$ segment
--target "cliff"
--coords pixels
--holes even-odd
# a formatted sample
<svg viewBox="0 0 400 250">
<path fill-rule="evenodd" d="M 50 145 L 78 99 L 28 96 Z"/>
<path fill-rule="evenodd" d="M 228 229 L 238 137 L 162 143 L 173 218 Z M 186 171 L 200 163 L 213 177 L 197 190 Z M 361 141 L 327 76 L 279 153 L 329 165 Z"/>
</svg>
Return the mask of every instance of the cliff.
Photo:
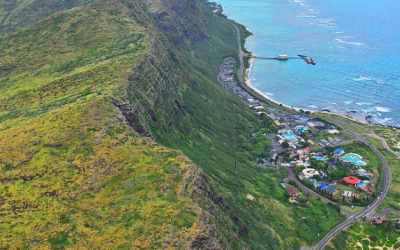
<svg viewBox="0 0 400 250">
<path fill-rule="evenodd" d="M 237 234 L 237 227 L 229 214 L 235 214 L 227 205 L 212 180 L 183 154 L 155 143 L 151 138 L 141 137 L 138 133 L 149 135 L 154 127 L 166 130 L 175 124 L 185 130 L 185 111 L 180 94 L 188 80 L 180 72 L 176 63 L 179 59 L 168 39 L 156 24 L 154 15 L 148 11 L 149 6 L 141 1 L 99 1 L 88 6 L 60 12 L 25 29 L 0 38 L 0 90 L 0 163 L 1 169 L 0 212 L 2 216 L 0 239 L 0 248 L 22 248 L 39 249 L 79 247 L 92 248 L 128 248 L 137 247 L 149 249 L 171 248 L 192 249 L 231 249 L 231 243 L 226 239 L 236 239 L 238 245 L 244 247 Z M 192 39 L 183 30 L 179 36 Z"/>
<path fill-rule="evenodd" d="M 80 8 L 53 8 L 51 16 L 42 15 L 40 20 L 20 20 L 15 13 L 25 5 L 10 12 L 1 11 L 27 27 L 21 29 L 17 25 L 4 36 L 0 37 L 0 168 L 0 210 L 4 223 L 0 223 L 0 247 L 63 248 L 82 246 L 89 248 L 111 248 L 248 249 L 297 249 L 303 244 L 311 244 L 317 240 L 316 234 L 326 232 L 339 219 L 336 209 L 312 200 L 310 207 L 288 206 L 285 192 L 279 184 L 286 175 L 285 169 L 265 171 L 255 166 L 254 161 L 263 151 L 259 140 L 250 136 L 254 131 L 268 131 L 269 125 L 259 120 L 240 100 L 222 88 L 216 80 L 220 64 L 225 57 L 237 55 L 236 31 L 227 20 L 215 16 L 197 0 L 99 0 L 92 3 L 75 1 Z M 249 193 L 256 197 L 254 202 L 245 198 Z M 39 0 L 31 0 L 23 3 L 40 4 Z M 237 144 L 236 156 L 233 147 L 234 138 Z"/>
</svg>

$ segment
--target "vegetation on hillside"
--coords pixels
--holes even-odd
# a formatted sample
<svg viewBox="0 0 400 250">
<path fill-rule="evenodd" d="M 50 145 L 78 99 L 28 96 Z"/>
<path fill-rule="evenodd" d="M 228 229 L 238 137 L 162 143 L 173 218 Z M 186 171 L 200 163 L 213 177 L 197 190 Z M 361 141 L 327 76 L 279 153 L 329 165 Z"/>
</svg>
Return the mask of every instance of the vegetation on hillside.
<svg viewBox="0 0 400 250">
<path fill-rule="evenodd" d="M 58 248 L 81 245 L 88 248 L 106 248 L 113 247 L 130 248 L 134 246 L 157 249 L 162 247 L 244 249 L 248 244 L 254 249 L 296 249 L 305 244 L 312 245 L 343 218 L 334 207 L 312 199 L 308 207 L 289 203 L 287 194 L 280 184 L 286 173 L 286 168 L 265 170 L 255 167 L 254 162 L 268 144 L 263 137 L 250 139 L 253 132 L 275 130 L 271 122 L 259 120 L 241 101 L 222 88 L 216 81 L 218 67 L 224 57 L 237 55 L 236 34 L 231 24 L 224 19 L 213 17 L 212 13 L 195 0 L 148 1 L 126 0 L 101 0 L 90 5 L 57 13 L 33 26 L 0 38 L 0 135 L 1 189 L 0 212 L 5 223 L 1 224 L 1 246 L 7 247 L 11 245 L 29 248 Z M 163 145 L 182 151 L 210 177 L 205 176 L 180 154 L 138 136 L 131 128 L 143 135 L 150 136 Z M 233 138 L 237 143 L 237 177 L 234 161 Z M 255 201 L 246 200 L 247 193 L 255 196 Z"/>
<path fill-rule="evenodd" d="M 121 92 L 129 74 L 138 62 L 137 57 L 149 50 L 151 40 L 139 25 L 126 12 L 130 8 L 120 2 L 101 1 L 93 5 L 60 13 L 34 26 L 0 39 L 0 75 L 1 105 L 0 110 L 0 212 L 2 219 L 0 223 L 0 248 L 58 249 L 72 247 L 130 249 L 134 247 L 150 249 L 171 248 L 230 248 L 232 239 L 237 239 L 236 229 L 225 203 L 212 181 L 206 176 L 183 155 L 140 136 L 130 128 L 125 118 L 113 101 Z M 242 242 L 235 242 L 237 247 L 242 248 Z"/>
<path fill-rule="evenodd" d="M 40 21 L 54 13 L 61 10 L 66 10 L 70 9 L 74 7 L 81 6 L 85 5 L 94 1 L 95 0 L 11 0 L 4 0 L 0 2 L 0 35 L 9 34 L 20 29 L 34 24 L 39 21 Z"/>
<path fill-rule="evenodd" d="M 330 250 L 339 250 L 346 249 L 350 250 L 357 249 L 363 250 L 370 249 L 400 249 L 400 243 L 399 239 L 400 235 L 400 232 L 395 229 L 400 225 L 395 221 L 394 220 L 383 221 L 382 225 L 372 225 L 369 221 L 362 223 L 357 222 L 349 228 L 340 234 L 326 247 L 323 249 Z"/>
</svg>

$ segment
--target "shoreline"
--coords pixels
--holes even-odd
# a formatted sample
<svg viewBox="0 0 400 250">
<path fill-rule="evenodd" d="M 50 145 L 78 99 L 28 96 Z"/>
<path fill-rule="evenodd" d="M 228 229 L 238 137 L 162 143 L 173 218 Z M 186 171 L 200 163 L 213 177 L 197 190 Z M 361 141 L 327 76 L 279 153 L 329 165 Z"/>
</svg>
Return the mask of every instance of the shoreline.
<svg viewBox="0 0 400 250">
<path fill-rule="evenodd" d="M 325 114 L 330 115 L 330 114 L 344 118 L 356 122 L 364 124 L 362 125 L 375 126 L 380 126 L 389 127 L 386 125 L 369 123 L 366 121 L 359 120 L 342 114 L 324 111 L 315 111 L 302 109 L 293 107 L 276 101 L 272 99 L 268 96 L 256 88 L 252 85 L 249 79 L 249 76 L 254 58 L 250 58 L 248 62 L 250 66 L 249 67 L 245 69 L 245 79 L 242 79 L 242 83 L 246 86 L 245 90 L 249 92 L 250 94 L 254 95 L 254 93 L 257 93 L 259 99 L 273 106 L 283 107 L 293 112 L 297 112 L 301 113 L 300 109 L 301 110 L 307 111 L 311 113 L 312 114 Z"/>
<path fill-rule="evenodd" d="M 302 109 L 287 105 L 274 100 L 264 93 L 253 86 L 250 81 L 249 77 L 253 63 L 255 58 L 250 57 L 248 60 L 249 67 L 244 69 L 244 79 L 239 79 L 239 80 L 246 91 L 247 91 L 252 95 L 256 94 L 255 96 L 259 99 L 273 106 L 283 107 L 287 109 L 292 112 L 301 112 L 301 110 L 309 112 L 312 114 L 324 114 L 329 115 L 329 114 L 337 116 L 359 123 L 373 127 L 374 126 L 379 126 L 387 128 L 391 128 L 400 129 L 400 127 L 395 126 L 391 125 L 387 125 L 378 123 L 374 123 L 367 121 L 365 116 L 365 120 L 360 120 L 344 114 L 336 113 L 328 111 L 320 110 L 313 111 L 313 110 Z M 254 34 L 250 32 L 249 36 L 245 38 L 244 43 L 248 40 L 247 39 Z M 250 31 L 248 27 L 242 25 L 246 30 Z M 244 50 L 251 55 L 251 51 L 247 51 L 247 49 Z M 243 47 L 242 50 L 243 52 Z"/>
</svg>

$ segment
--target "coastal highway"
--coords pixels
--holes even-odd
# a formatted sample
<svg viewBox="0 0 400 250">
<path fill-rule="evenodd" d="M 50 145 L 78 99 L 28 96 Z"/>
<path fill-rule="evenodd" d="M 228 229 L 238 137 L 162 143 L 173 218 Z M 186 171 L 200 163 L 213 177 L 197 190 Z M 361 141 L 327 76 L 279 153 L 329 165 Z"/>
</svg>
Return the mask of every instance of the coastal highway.
<svg viewBox="0 0 400 250">
<path fill-rule="evenodd" d="M 391 178 L 388 164 L 386 160 L 379 150 L 374 147 L 370 142 L 364 139 L 362 135 L 350 130 L 351 129 L 343 128 L 344 130 L 353 135 L 357 138 L 357 140 L 369 146 L 371 150 L 377 154 L 380 159 L 382 164 L 384 180 L 383 181 L 383 185 L 381 191 L 376 199 L 372 201 L 370 205 L 362 211 L 355 214 L 342 223 L 333 228 L 330 232 L 327 233 L 324 237 L 317 245 L 312 248 L 315 250 L 322 250 L 331 239 L 357 221 L 361 219 L 368 214 L 373 214 L 377 208 L 381 203 L 386 196 L 389 189 L 390 182 L 390 178 Z M 241 37 L 240 31 L 238 27 L 232 22 L 231 23 L 236 30 L 237 34 L 238 50 L 238 54 L 240 61 L 240 65 L 238 75 L 240 81 L 243 88 L 258 99 L 262 100 L 273 105 L 278 106 L 290 112 L 296 111 L 284 106 L 280 106 L 280 105 L 264 97 L 245 84 L 243 80 L 244 65 L 243 56 Z M 310 192 L 311 195 L 316 192 Z M 304 186 L 301 182 L 300 184 Z"/>
<path fill-rule="evenodd" d="M 244 68 L 244 62 L 243 58 L 244 54 L 242 49 L 241 34 L 240 30 L 237 26 L 237 25 L 232 22 L 230 22 L 236 30 L 237 35 L 238 51 L 238 55 L 240 62 L 240 64 L 238 72 L 238 79 L 243 86 L 245 84 L 243 84 L 244 82 L 243 76 Z"/>
</svg>

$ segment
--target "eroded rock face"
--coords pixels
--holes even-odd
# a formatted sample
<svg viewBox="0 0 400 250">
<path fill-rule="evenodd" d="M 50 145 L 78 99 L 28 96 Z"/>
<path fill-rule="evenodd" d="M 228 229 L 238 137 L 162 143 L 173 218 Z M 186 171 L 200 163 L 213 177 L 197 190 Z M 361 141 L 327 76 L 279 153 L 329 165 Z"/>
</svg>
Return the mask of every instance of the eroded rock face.
<svg viewBox="0 0 400 250">
<path fill-rule="evenodd" d="M 188 249 L 210 249 L 214 250 L 225 249 L 231 249 L 231 246 L 226 237 L 222 236 L 228 231 L 225 231 L 228 227 L 230 231 L 228 232 L 229 238 L 237 240 L 239 239 L 239 235 L 248 232 L 247 228 L 243 223 L 236 215 L 234 211 L 226 202 L 219 192 L 215 184 L 211 179 L 195 166 L 189 169 L 189 174 L 185 180 L 180 195 L 183 196 L 187 195 L 198 204 L 202 212 L 199 219 L 204 223 L 199 227 L 202 227 L 198 234 L 193 237 L 185 248 Z M 248 249 L 243 244 L 242 249 Z"/>
<path fill-rule="evenodd" d="M 176 45 L 180 45 L 184 43 L 188 40 L 190 43 L 194 44 L 202 41 L 208 37 L 205 31 L 202 27 L 207 21 L 208 15 L 198 15 L 199 9 L 203 7 L 196 0 L 178 1 L 168 1 L 158 0 L 150 3 L 153 7 L 158 5 L 158 10 L 153 13 L 153 16 L 157 24 L 166 35 L 172 44 Z"/>
<path fill-rule="evenodd" d="M 151 31 L 149 44 L 150 51 L 139 58 L 131 73 L 127 77 L 127 83 L 124 92 L 123 101 L 119 100 L 114 103 L 122 112 L 131 126 L 136 132 L 150 137 L 153 129 L 167 131 L 172 127 L 186 133 L 190 129 L 187 123 L 185 105 L 181 95 L 185 88 L 192 86 L 195 80 L 188 77 L 185 72 L 189 66 L 181 56 L 176 52 L 174 46 L 178 45 L 189 50 L 192 45 L 204 40 L 208 37 L 203 29 L 210 12 L 204 11 L 204 7 L 195 0 L 182 1 L 176 0 L 167 1 L 163 0 L 147 1 L 148 7 L 140 6 L 134 7 L 143 9 L 142 13 L 147 13 L 154 24 L 158 27 L 158 31 Z M 125 9 L 126 16 L 136 16 L 137 14 Z M 153 10 L 150 14 L 145 7 Z M 199 15 L 200 10 L 204 15 Z"/>
</svg>

